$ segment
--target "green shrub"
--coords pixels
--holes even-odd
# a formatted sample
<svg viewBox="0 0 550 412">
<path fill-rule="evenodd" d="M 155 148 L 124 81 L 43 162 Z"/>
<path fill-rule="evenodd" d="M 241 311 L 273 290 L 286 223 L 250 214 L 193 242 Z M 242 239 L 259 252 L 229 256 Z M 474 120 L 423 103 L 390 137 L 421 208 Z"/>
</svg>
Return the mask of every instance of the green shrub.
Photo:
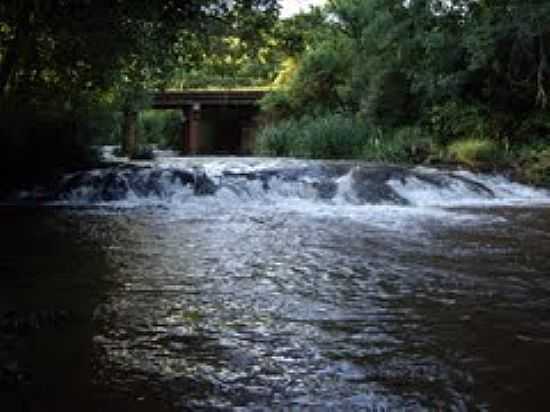
<svg viewBox="0 0 550 412">
<path fill-rule="evenodd" d="M 80 114 L 77 121 L 79 138 L 97 145 L 110 145 L 119 144 L 122 131 L 122 114 L 110 107 L 95 107 L 90 109 L 84 114 Z"/>
<path fill-rule="evenodd" d="M 548 141 L 548 137 L 550 136 L 550 113 L 546 112 L 539 112 L 533 113 L 523 119 L 514 134 L 519 138 L 513 140 L 518 140 L 524 143 L 537 143 L 537 141 Z"/>
<path fill-rule="evenodd" d="M 432 145 L 431 140 L 422 129 L 415 127 L 406 127 L 398 129 L 381 129 L 369 128 L 366 122 L 350 115 L 340 114 L 326 114 L 317 116 L 306 116 L 299 119 L 287 120 L 266 127 L 258 133 L 256 149 L 259 154 L 279 156 L 291 156 L 313 158 L 357 158 L 375 161 L 404 162 L 422 162 L 432 153 Z"/>
<path fill-rule="evenodd" d="M 529 183 L 533 184 L 550 186 L 550 146 L 547 144 L 536 144 L 522 148 L 519 154 L 520 168 L 521 177 Z"/>
<path fill-rule="evenodd" d="M 449 101 L 442 105 L 432 107 L 428 116 L 430 125 L 434 136 L 440 144 L 447 145 L 455 140 L 472 138 L 477 139 L 484 139 L 492 134 L 488 122 L 489 116 L 479 107 L 455 101 Z"/>
<path fill-rule="evenodd" d="M 448 153 L 451 159 L 472 167 L 477 167 L 486 165 L 499 163 L 503 157 L 503 152 L 497 143 L 488 139 L 471 138 L 457 141 L 448 146 Z"/>
<path fill-rule="evenodd" d="M 153 144 L 163 148 L 175 148 L 179 147 L 179 137 L 181 133 L 181 112 L 177 111 L 158 111 L 151 110 L 140 113 L 139 120 L 137 127 L 138 142 L 142 144 L 149 145 Z"/>
<path fill-rule="evenodd" d="M 272 91 L 264 96 L 260 102 L 261 110 L 274 120 L 279 120 L 291 117 L 294 113 L 293 105 L 287 90 L 283 88 Z"/>
<path fill-rule="evenodd" d="M 371 136 L 367 141 L 363 148 L 363 153 L 362 157 L 366 160 L 394 162 L 419 163 L 425 161 L 433 153 L 431 138 L 421 128 L 408 126 L 396 129 L 373 129 Z"/>
<path fill-rule="evenodd" d="M 160 111 L 148 110 L 140 113 L 138 118 L 136 134 L 138 145 L 155 145 L 160 148 L 179 148 L 182 122 L 180 111 L 174 110 Z M 98 111 L 85 120 L 80 122 L 79 128 L 84 131 L 87 139 L 101 145 L 108 144 L 120 144 L 123 140 L 123 116 L 121 112 L 113 111 L 107 113 L 103 111 Z"/>
<path fill-rule="evenodd" d="M 342 109 L 347 98 L 342 92 L 346 90 L 345 86 L 350 80 L 353 55 L 350 48 L 349 40 L 343 37 L 335 36 L 320 42 L 315 48 L 309 49 L 305 52 L 295 73 L 288 85 L 291 98 L 295 110 L 301 114 L 309 114 L 324 110 L 334 111 Z"/>
<path fill-rule="evenodd" d="M 297 135 L 294 144 L 294 155 L 303 156 L 311 158 L 355 158 L 360 157 L 362 151 L 362 147 L 367 138 L 368 132 L 365 124 L 358 121 L 351 117 L 338 114 L 331 114 L 329 115 L 312 117 L 308 116 L 303 118 L 299 123 L 301 130 Z"/>
<path fill-rule="evenodd" d="M 275 125 L 269 125 L 260 130 L 257 135 L 255 149 L 257 154 L 272 156 L 286 156 L 290 155 L 291 147 L 291 138 L 293 125 L 293 121 L 286 121 Z"/>
<path fill-rule="evenodd" d="M 363 104 L 363 110 L 371 124 L 393 127 L 408 123 L 416 114 L 413 105 L 412 97 L 410 93 L 411 83 L 407 76 L 403 71 L 397 70 L 388 70 L 377 75 L 370 83 L 366 97 Z"/>
<path fill-rule="evenodd" d="M 263 112 L 274 120 L 292 117 L 300 117 L 306 115 L 317 115 L 323 112 L 345 110 L 349 109 L 349 102 L 352 89 L 350 85 L 353 54 L 351 52 L 349 41 L 345 36 L 335 35 L 322 40 L 313 48 L 308 48 L 303 54 L 298 62 L 291 58 L 283 62 L 281 71 L 273 84 L 276 88 L 265 96 L 261 104 Z"/>
<path fill-rule="evenodd" d="M 281 156 L 291 156 L 313 158 L 357 158 L 361 156 L 363 146 L 367 140 L 368 130 L 365 124 L 352 117 L 341 114 L 328 114 L 317 116 L 306 116 L 296 120 L 288 120 L 263 128 L 258 134 L 256 147 L 259 154 Z"/>
</svg>

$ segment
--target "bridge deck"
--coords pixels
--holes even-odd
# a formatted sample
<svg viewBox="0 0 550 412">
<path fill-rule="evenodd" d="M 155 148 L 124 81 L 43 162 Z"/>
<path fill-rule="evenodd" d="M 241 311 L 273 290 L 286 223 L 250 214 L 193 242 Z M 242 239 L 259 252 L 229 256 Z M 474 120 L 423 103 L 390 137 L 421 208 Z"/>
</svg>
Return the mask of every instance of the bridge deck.
<svg viewBox="0 0 550 412">
<path fill-rule="evenodd" d="M 192 106 L 199 103 L 202 106 L 257 106 L 260 99 L 264 97 L 267 91 L 263 90 L 188 90 L 186 91 L 174 91 L 158 92 L 153 94 L 153 108 L 160 109 L 181 108 L 187 106 Z"/>
</svg>

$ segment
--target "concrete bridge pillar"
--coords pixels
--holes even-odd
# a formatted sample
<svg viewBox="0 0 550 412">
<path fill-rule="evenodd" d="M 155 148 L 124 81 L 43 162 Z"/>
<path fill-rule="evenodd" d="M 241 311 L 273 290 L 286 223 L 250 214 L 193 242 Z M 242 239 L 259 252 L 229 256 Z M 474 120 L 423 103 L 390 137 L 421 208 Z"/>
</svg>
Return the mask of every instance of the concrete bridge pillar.
<svg viewBox="0 0 550 412">
<path fill-rule="evenodd" d="M 246 119 L 242 120 L 240 124 L 241 128 L 240 153 L 245 154 L 253 154 L 255 147 L 255 133 L 257 126 L 254 119 Z"/>
<path fill-rule="evenodd" d="M 191 114 L 189 108 L 182 108 L 182 114 L 183 120 L 182 118 L 181 139 L 181 151 L 185 154 L 189 153 L 189 127 Z"/>
<path fill-rule="evenodd" d="M 123 152 L 129 157 L 135 156 L 136 151 L 136 145 L 137 123 L 138 113 L 134 111 L 125 111 L 123 115 L 123 137 L 122 146 Z"/>
<path fill-rule="evenodd" d="M 198 154 L 200 150 L 200 132 L 201 110 L 201 105 L 198 103 L 194 103 L 190 110 L 189 131 L 189 154 Z"/>
<path fill-rule="evenodd" d="M 185 119 L 182 129 L 182 149 L 185 154 L 198 154 L 200 151 L 200 132 L 201 110 L 201 106 L 199 103 L 195 103 L 190 107 L 185 107 L 183 110 L 183 115 Z"/>
</svg>

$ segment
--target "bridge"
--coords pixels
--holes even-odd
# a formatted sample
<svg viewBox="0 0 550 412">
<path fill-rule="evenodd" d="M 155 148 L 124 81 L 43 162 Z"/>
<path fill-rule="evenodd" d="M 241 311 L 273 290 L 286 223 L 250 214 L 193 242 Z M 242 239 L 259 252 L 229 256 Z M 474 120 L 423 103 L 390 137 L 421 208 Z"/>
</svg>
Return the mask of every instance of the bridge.
<svg viewBox="0 0 550 412">
<path fill-rule="evenodd" d="M 265 96 L 266 91 L 254 89 L 250 90 L 228 89 L 222 89 L 218 90 L 198 90 L 158 92 L 153 94 L 153 101 L 152 106 L 156 109 L 175 109 L 188 107 L 192 107 L 196 104 L 206 107 L 224 107 L 229 106 L 244 107 L 257 106 L 259 100 Z"/>
<path fill-rule="evenodd" d="M 186 154 L 225 153 L 242 154 L 252 152 L 255 138 L 254 134 L 257 127 L 256 120 L 259 110 L 259 100 L 264 97 L 267 91 L 257 89 L 249 90 L 229 89 L 221 90 L 195 90 L 158 92 L 153 94 L 152 109 L 176 109 L 182 111 L 182 129 L 181 144 L 182 152 Z"/>
</svg>

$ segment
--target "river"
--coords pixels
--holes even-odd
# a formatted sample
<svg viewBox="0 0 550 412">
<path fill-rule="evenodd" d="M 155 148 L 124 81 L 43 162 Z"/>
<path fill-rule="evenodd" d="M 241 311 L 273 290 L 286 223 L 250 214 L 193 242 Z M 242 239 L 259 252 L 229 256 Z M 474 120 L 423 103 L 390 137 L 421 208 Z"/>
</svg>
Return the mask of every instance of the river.
<svg viewBox="0 0 550 412">
<path fill-rule="evenodd" d="M 543 410 L 550 402 L 550 192 L 513 183 L 504 177 L 424 168 L 407 168 L 357 163 L 248 158 L 163 158 L 151 163 L 129 164 L 69 175 L 54 189 L 21 193 L 0 205 L 2 283 L 0 312 L 3 337 L 0 343 L 0 401 L 14 410 L 103 410 L 323 410 L 407 411 L 412 410 Z"/>
</svg>

